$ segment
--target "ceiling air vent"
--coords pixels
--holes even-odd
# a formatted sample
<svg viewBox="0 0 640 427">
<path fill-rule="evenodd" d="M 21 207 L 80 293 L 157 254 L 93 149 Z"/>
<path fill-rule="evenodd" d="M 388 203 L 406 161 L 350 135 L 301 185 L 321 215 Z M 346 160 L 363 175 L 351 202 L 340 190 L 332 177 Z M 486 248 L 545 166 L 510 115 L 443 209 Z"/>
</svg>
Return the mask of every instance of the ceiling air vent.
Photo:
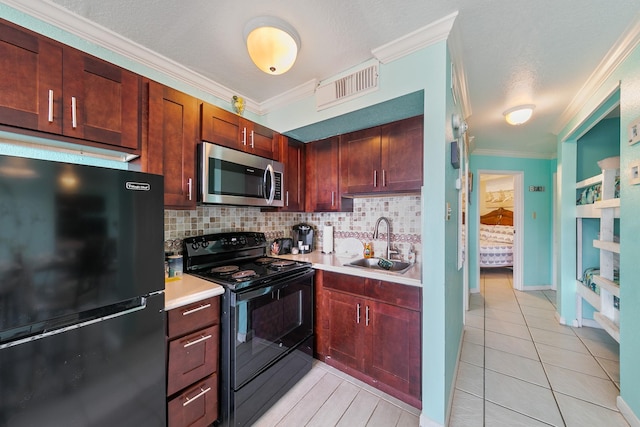
<svg viewBox="0 0 640 427">
<path fill-rule="evenodd" d="M 320 110 L 338 104 L 354 97 L 359 96 L 378 89 L 378 64 L 367 66 L 367 67 L 338 79 L 325 83 L 321 83 L 316 90 L 316 99 L 317 109 Z"/>
</svg>

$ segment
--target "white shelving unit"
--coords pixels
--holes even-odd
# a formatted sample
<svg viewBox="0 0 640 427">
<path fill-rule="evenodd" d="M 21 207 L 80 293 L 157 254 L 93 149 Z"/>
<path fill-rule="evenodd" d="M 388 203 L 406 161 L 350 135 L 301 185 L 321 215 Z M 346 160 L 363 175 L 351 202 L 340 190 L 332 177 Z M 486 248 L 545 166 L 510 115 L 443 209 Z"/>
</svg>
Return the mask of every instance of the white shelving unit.
<svg viewBox="0 0 640 427">
<path fill-rule="evenodd" d="M 614 297 L 620 298 L 620 285 L 614 281 L 614 267 L 616 254 L 620 254 L 620 243 L 615 241 L 614 230 L 614 220 L 620 217 L 620 199 L 615 197 L 615 181 L 619 173 L 619 169 L 604 169 L 600 175 L 576 183 L 576 189 L 580 190 L 601 182 L 601 200 L 587 205 L 580 205 L 576 206 L 577 226 L 577 275 L 578 279 L 577 288 L 578 319 L 582 324 L 582 299 L 595 308 L 594 320 L 615 339 L 619 342 L 619 330 L 620 320 L 619 311 L 614 305 Z M 600 229 L 599 239 L 593 241 L 593 247 L 599 249 L 599 275 L 593 275 L 593 282 L 599 287 L 599 294 L 583 284 L 581 280 L 584 270 L 582 257 L 583 219 L 587 218 L 594 218 L 599 219 Z"/>
</svg>

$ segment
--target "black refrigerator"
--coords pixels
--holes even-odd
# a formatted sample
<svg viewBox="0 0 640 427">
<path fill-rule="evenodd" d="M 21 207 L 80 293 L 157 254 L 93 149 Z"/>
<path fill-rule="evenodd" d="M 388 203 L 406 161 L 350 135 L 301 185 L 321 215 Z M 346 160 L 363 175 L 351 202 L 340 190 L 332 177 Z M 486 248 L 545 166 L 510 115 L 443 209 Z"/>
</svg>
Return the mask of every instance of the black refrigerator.
<svg viewBox="0 0 640 427">
<path fill-rule="evenodd" d="M 0 427 L 46 426 L 85 427 L 166 426 L 166 395 L 163 218 L 163 177 L 142 173 L 0 155 Z"/>
</svg>

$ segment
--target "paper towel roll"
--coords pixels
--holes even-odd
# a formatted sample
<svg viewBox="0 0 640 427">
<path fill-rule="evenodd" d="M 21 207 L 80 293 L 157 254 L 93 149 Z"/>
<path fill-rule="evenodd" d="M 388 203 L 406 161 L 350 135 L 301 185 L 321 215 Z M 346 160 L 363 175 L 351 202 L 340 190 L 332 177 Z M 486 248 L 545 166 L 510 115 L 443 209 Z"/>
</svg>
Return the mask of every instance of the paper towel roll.
<svg viewBox="0 0 640 427">
<path fill-rule="evenodd" d="M 333 226 L 324 226 L 323 231 L 323 239 L 322 248 L 323 246 L 322 252 L 328 254 L 333 252 L 334 245 Z"/>
</svg>

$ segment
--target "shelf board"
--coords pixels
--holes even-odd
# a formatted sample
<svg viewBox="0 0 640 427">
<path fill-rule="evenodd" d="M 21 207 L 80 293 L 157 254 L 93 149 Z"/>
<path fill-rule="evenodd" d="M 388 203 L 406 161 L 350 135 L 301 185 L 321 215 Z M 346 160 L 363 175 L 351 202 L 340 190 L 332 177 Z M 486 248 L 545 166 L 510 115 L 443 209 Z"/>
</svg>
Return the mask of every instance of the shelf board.
<svg viewBox="0 0 640 427">
<path fill-rule="evenodd" d="M 592 306 L 598 311 L 602 310 L 601 309 L 601 297 L 589 288 L 584 285 L 579 281 L 577 281 L 577 293 Z"/>
<path fill-rule="evenodd" d="M 615 253 L 620 253 L 620 243 L 618 242 L 613 242 L 598 240 L 593 240 L 593 247 Z"/>
<path fill-rule="evenodd" d="M 576 218 L 600 218 L 602 213 L 598 210 L 596 210 L 594 204 L 587 204 L 583 205 L 576 205 Z"/>
<path fill-rule="evenodd" d="M 594 184 L 601 183 L 603 180 L 603 174 L 599 174 L 599 175 L 594 176 L 581 181 L 576 183 L 576 189 L 580 189 Z"/>
<path fill-rule="evenodd" d="M 606 332 L 610 335 L 618 342 L 620 342 L 620 335 L 619 326 L 615 324 L 612 320 L 598 312 L 594 313 L 594 318 L 596 322 L 600 324 Z"/>
<path fill-rule="evenodd" d="M 613 199 L 608 199 L 597 201 L 593 204 L 595 209 L 616 208 L 620 208 L 620 198 L 611 198 Z"/>
<path fill-rule="evenodd" d="M 619 298 L 620 296 L 620 288 L 619 284 L 611 280 L 605 278 L 599 275 L 594 275 L 593 280 L 600 288 L 606 290 L 613 295 Z"/>
</svg>

